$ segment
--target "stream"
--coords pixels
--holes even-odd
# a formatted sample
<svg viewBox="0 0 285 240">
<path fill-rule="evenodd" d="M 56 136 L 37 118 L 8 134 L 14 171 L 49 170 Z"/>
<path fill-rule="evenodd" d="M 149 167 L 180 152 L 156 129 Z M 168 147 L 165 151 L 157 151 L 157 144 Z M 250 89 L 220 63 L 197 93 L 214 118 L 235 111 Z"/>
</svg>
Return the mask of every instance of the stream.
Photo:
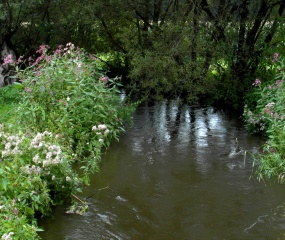
<svg viewBox="0 0 285 240">
<path fill-rule="evenodd" d="M 67 206 L 61 206 L 54 208 L 52 216 L 39 220 L 39 226 L 45 230 L 39 234 L 45 240 L 86 240 L 100 239 L 127 240 L 159 240 L 242 239 L 284 239 L 285 229 L 285 195 L 284 186 L 273 181 L 259 182 L 253 174 L 251 154 L 256 154 L 260 151 L 264 139 L 258 136 L 248 134 L 241 119 L 236 116 L 210 108 L 201 108 L 184 105 L 178 105 L 176 101 L 166 101 L 161 103 L 139 107 L 134 115 L 133 126 L 126 126 L 126 132 L 120 138 L 120 142 L 113 142 L 102 158 L 100 166 L 100 172 L 91 176 L 91 184 L 78 196 L 89 204 L 89 210 L 83 215 L 65 213 Z"/>
</svg>

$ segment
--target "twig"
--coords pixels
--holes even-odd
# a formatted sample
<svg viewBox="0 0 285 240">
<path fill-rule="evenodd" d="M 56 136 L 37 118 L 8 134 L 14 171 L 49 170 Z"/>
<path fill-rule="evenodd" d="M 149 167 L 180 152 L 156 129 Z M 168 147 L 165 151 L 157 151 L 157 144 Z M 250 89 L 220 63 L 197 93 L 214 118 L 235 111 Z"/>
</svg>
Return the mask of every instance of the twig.
<svg viewBox="0 0 285 240">
<path fill-rule="evenodd" d="M 96 190 L 97 191 L 90 196 L 84 199 L 88 199 L 92 197 L 98 192 L 102 190 L 109 189 L 109 186 L 106 186 L 106 187 Z"/>
<path fill-rule="evenodd" d="M 72 195 L 73 197 L 82 203 L 82 204 L 87 205 L 87 203 L 83 201 L 79 198 L 73 194 Z"/>
</svg>

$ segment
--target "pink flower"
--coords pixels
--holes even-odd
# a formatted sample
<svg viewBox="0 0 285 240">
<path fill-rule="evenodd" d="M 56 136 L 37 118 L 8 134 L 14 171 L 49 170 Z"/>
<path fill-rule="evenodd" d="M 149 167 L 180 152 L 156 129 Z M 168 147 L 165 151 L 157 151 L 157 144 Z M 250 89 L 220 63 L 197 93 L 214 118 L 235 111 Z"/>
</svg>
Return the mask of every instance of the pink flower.
<svg viewBox="0 0 285 240">
<path fill-rule="evenodd" d="M 274 53 L 273 57 L 274 57 L 272 61 L 273 62 L 279 61 L 278 60 L 278 55 L 279 57 L 278 53 Z"/>
<path fill-rule="evenodd" d="M 54 54 L 60 54 L 62 52 L 60 51 L 62 50 L 58 49 L 54 51 Z"/>
<path fill-rule="evenodd" d="M 4 61 L 2 65 L 5 66 L 3 65 L 12 64 L 14 63 L 13 56 L 11 54 L 7 55 L 4 59 Z"/>
<path fill-rule="evenodd" d="M 16 209 L 13 210 L 16 216 L 18 216 L 19 211 Z"/>
<path fill-rule="evenodd" d="M 32 88 L 25 87 L 24 90 L 25 92 L 30 93 L 32 92 Z"/>
<path fill-rule="evenodd" d="M 17 61 L 17 64 L 19 64 L 24 61 L 22 61 L 22 56 L 20 56 Z"/>
<path fill-rule="evenodd" d="M 253 84 L 251 85 L 256 86 L 257 86 L 261 84 L 261 81 L 258 79 L 257 78 Z"/>
<path fill-rule="evenodd" d="M 47 51 L 48 48 L 49 50 L 49 46 L 47 45 L 40 45 L 39 49 L 36 51 L 36 53 L 43 54 Z"/>
<path fill-rule="evenodd" d="M 279 85 L 284 81 L 280 80 L 277 80 L 276 82 L 276 86 L 279 87 Z"/>
<path fill-rule="evenodd" d="M 101 81 L 105 83 L 106 84 L 107 84 L 109 80 L 108 76 L 103 76 L 99 78 L 99 81 Z"/>
</svg>

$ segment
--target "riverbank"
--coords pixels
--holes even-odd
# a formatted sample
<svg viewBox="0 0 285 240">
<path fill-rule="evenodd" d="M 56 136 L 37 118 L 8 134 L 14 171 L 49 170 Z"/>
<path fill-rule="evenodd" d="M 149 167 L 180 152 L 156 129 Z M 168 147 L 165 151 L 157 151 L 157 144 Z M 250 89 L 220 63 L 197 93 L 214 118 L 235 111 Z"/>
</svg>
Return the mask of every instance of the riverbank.
<svg viewBox="0 0 285 240">
<path fill-rule="evenodd" d="M 17 71 L 20 82 L 0 90 L 7 93 L 1 94 L 0 143 L 0 197 L 0 236 L 4 239 L 39 239 L 37 232 L 42 230 L 37 227 L 37 217 L 50 214 L 51 207 L 73 199 L 76 203 L 76 196 L 89 181 L 90 174 L 98 170 L 98 164 L 100 160 L 102 150 L 108 148 L 112 139 L 118 139 L 120 133 L 124 131 L 124 122 L 130 119 L 135 106 L 127 103 L 119 97 L 118 82 L 105 76 L 105 72 L 101 68 L 101 64 L 98 60 L 81 49 L 76 48 L 71 43 L 64 47 L 60 47 L 51 53 L 48 46 L 41 46 L 37 53 L 39 54 L 38 58 L 29 62 L 30 67 L 23 71 Z M 86 206 L 78 205 L 76 210 L 83 211 Z M 16 63 L 14 63 L 15 69 L 20 69 Z"/>
</svg>

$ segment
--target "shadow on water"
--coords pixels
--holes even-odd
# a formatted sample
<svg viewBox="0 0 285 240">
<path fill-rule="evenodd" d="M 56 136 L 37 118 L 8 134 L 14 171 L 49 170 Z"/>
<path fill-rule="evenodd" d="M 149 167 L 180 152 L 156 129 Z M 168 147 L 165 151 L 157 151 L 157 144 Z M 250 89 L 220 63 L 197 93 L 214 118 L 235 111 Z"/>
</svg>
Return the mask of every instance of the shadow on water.
<svg viewBox="0 0 285 240">
<path fill-rule="evenodd" d="M 284 187 L 273 182 L 261 183 L 252 178 L 252 164 L 249 158 L 244 159 L 244 152 L 249 151 L 256 154 L 263 141 L 260 137 L 247 134 L 240 119 L 210 108 L 194 108 L 171 101 L 149 106 L 145 105 L 139 108 L 134 116 L 134 128 L 127 127 L 126 133 L 120 138 L 120 142 L 114 142 L 102 159 L 101 172 L 92 176 L 92 184 L 86 188 L 80 197 L 83 199 L 88 197 L 89 211 L 83 216 L 65 213 L 65 206 L 54 208 L 53 217 L 41 220 L 39 225 L 46 230 L 41 235 L 43 239 L 183 239 L 282 239 L 285 232 L 284 203 L 285 195 Z"/>
</svg>

